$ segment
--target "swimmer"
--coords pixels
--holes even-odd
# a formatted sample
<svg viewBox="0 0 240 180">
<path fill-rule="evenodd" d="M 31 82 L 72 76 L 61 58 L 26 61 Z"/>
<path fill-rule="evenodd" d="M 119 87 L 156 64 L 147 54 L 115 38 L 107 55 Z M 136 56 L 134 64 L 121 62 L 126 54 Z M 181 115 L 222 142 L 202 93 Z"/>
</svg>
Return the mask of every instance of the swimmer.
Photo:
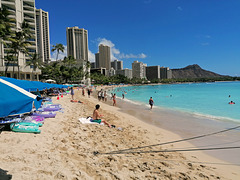
<svg viewBox="0 0 240 180">
<path fill-rule="evenodd" d="M 228 103 L 230 104 L 234 104 L 236 103 L 232 101 L 230 102 Z"/>
</svg>

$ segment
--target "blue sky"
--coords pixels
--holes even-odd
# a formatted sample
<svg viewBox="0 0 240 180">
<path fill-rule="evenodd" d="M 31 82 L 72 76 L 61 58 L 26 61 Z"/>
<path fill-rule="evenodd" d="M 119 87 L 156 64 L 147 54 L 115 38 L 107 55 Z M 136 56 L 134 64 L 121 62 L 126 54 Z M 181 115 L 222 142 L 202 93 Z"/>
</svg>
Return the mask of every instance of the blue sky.
<svg viewBox="0 0 240 180">
<path fill-rule="evenodd" d="M 112 51 L 112 57 L 123 61 L 124 68 L 131 68 L 131 63 L 136 60 L 146 63 L 148 66 L 157 65 L 173 68 L 182 68 L 188 65 L 194 64 L 198 64 L 204 69 L 225 75 L 240 76 L 240 0 L 66 0 L 36 0 L 36 8 L 40 8 L 49 12 L 50 22 L 50 41 L 51 45 L 58 43 L 66 44 L 66 27 L 70 27 L 77 26 L 88 30 L 90 61 L 94 61 L 94 54 L 98 52 L 98 45 L 102 43 L 110 46 Z M 52 57 L 56 57 L 53 53 Z"/>
</svg>

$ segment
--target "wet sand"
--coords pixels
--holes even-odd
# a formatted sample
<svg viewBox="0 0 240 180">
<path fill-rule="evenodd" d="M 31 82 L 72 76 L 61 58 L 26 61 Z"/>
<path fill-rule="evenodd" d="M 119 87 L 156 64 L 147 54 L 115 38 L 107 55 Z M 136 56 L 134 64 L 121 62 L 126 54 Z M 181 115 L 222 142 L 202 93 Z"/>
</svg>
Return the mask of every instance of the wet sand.
<svg viewBox="0 0 240 180">
<path fill-rule="evenodd" d="M 230 122 L 224 122 L 198 117 L 188 114 L 166 109 L 153 107 L 150 111 L 150 107 L 132 103 L 125 98 L 125 100 L 118 98 L 117 100 L 118 106 L 121 110 L 121 112 L 127 113 L 145 122 L 158 127 L 168 130 L 177 134 L 183 139 L 189 138 L 221 131 L 234 127 L 240 126 L 240 123 Z M 198 148 L 204 148 L 233 147 L 240 146 L 240 128 L 238 128 L 233 130 L 213 135 L 209 135 L 204 137 L 191 140 L 189 142 L 196 146 Z M 205 151 L 205 153 L 227 162 L 230 164 L 235 164 L 240 166 L 240 159 L 239 155 L 240 153 L 240 149 L 230 149 L 228 150 Z"/>
</svg>

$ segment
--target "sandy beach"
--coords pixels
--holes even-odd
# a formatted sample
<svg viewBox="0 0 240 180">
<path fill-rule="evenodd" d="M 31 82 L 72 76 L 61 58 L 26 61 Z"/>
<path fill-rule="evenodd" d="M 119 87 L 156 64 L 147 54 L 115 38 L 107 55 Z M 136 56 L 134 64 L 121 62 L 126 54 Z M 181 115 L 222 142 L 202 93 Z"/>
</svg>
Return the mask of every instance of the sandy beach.
<svg viewBox="0 0 240 180">
<path fill-rule="evenodd" d="M 70 103 L 71 96 L 67 95 L 57 100 L 55 96 L 52 102 L 62 104 L 65 113 L 58 112 L 56 117 L 52 119 L 46 119 L 44 124 L 41 128 L 41 134 L 16 133 L 9 131 L 3 131 L 0 135 L 0 154 L 0 179 L 10 179 L 17 180 L 22 179 L 26 180 L 39 179 L 62 179 L 66 180 L 89 179 L 161 179 L 227 179 L 236 180 L 240 179 L 240 167 L 232 165 L 226 162 L 213 157 L 200 151 L 190 152 L 156 152 L 166 149 L 174 149 L 194 146 L 188 142 L 183 142 L 175 144 L 169 144 L 162 146 L 148 146 L 176 140 L 182 138 L 178 135 L 170 131 L 145 122 L 134 116 L 134 113 L 124 113 L 121 109 L 99 101 L 93 96 L 89 98 L 81 95 L 81 91 L 75 90 L 75 99 L 83 101 L 85 103 Z M 83 124 L 79 122 L 79 118 L 91 116 L 96 104 L 100 104 L 101 108 L 100 111 L 106 121 L 116 126 L 115 128 L 108 128 L 107 126 L 95 124 Z M 119 153 L 109 154 L 114 151 Z M 149 147 L 142 148 L 144 145 Z M 120 151 L 124 149 L 130 150 Z"/>
</svg>

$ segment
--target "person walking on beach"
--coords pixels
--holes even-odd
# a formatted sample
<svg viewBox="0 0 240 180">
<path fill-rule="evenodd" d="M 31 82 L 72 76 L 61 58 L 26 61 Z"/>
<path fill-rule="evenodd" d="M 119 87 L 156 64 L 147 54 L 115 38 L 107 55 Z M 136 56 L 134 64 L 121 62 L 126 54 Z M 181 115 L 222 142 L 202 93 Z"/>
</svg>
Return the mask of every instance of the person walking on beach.
<svg viewBox="0 0 240 180">
<path fill-rule="evenodd" d="M 153 97 L 150 97 L 149 102 L 150 108 L 152 109 L 154 102 L 152 98 Z"/>
<path fill-rule="evenodd" d="M 107 93 L 108 92 L 104 91 L 104 97 L 105 103 L 107 100 Z"/>
<path fill-rule="evenodd" d="M 99 114 L 99 110 L 100 106 L 98 103 L 95 107 L 95 110 L 93 112 L 93 116 L 91 120 L 89 121 L 94 122 L 96 122 L 100 124 L 100 123 L 104 123 L 106 125 L 110 128 L 111 128 L 111 125 L 104 120 L 103 119 L 99 119 L 104 115 Z"/>
<path fill-rule="evenodd" d="M 102 89 L 101 94 L 101 96 L 103 103 L 105 99 L 104 91 Z"/>
<path fill-rule="evenodd" d="M 74 92 L 73 87 L 71 87 L 70 92 L 70 93 L 72 96 L 72 100 L 74 100 Z"/>
<path fill-rule="evenodd" d="M 83 87 L 82 90 L 82 96 L 85 96 L 85 91 Z"/>
<path fill-rule="evenodd" d="M 124 99 L 124 93 L 122 93 L 122 99 Z"/>
<path fill-rule="evenodd" d="M 89 99 L 90 97 L 91 92 L 89 88 L 88 88 L 87 92 L 88 94 Z"/>
<path fill-rule="evenodd" d="M 113 98 L 113 106 L 116 106 L 116 94 L 114 94 L 112 100 Z"/>
<path fill-rule="evenodd" d="M 98 91 L 98 100 L 101 101 L 101 91 Z"/>
</svg>

